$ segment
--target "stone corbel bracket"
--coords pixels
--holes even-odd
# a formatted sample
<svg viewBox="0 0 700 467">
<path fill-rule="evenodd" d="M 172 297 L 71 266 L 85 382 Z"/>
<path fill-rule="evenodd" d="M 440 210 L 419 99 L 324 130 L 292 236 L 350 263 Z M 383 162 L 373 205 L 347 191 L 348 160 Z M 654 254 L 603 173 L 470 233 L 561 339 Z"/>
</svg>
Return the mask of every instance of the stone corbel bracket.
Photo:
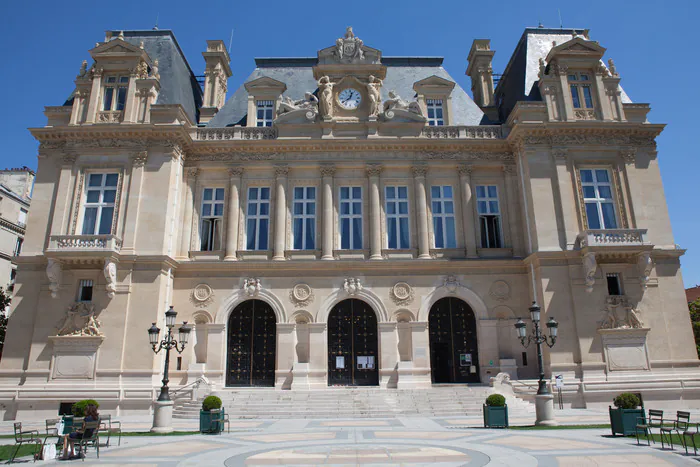
<svg viewBox="0 0 700 467">
<path fill-rule="evenodd" d="M 113 259 L 107 258 L 104 264 L 103 273 L 106 280 L 106 287 L 107 295 L 111 300 L 115 296 L 117 289 L 117 267 L 116 263 Z"/>
<path fill-rule="evenodd" d="M 597 262 L 596 257 L 594 252 L 588 252 L 583 255 L 583 267 L 585 279 L 586 292 L 590 293 L 593 291 L 593 287 L 595 283 L 595 274 L 597 270 Z"/>
<path fill-rule="evenodd" d="M 49 280 L 49 289 L 51 293 L 51 298 L 57 298 L 60 288 L 60 284 L 62 276 L 62 263 L 54 259 L 48 259 L 48 264 L 46 269 L 46 273 Z"/>
<path fill-rule="evenodd" d="M 644 290 L 646 289 L 649 281 L 649 277 L 654 266 L 654 263 L 651 257 L 651 253 L 647 251 L 639 254 L 638 257 L 638 265 L 640 277 L 640 284 Z"/>
</svg>

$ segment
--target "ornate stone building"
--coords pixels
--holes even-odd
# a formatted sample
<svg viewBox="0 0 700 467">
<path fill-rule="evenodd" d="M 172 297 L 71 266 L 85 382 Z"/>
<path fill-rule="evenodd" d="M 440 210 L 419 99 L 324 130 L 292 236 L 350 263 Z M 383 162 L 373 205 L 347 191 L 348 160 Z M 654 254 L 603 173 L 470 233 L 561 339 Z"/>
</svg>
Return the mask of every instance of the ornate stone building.
<svg viewBox="0 0 700 467">
<path fill-rule="evenodd" d="M 240 88 L 227 98 L 227 80 L 233 73 L 223 41 L 207 41 L 203 82 L 199 82 L 170 31 L 112 31 L 90 51 L 91 63 L 83 62 L 70 97 L 62 106 L 46 107 L 47 126 L 30 130 L 40 143 L 34 205 L 19 265 L 15 307 L 0 370 L 0 398 L 7 418 L 31 409 L 55 413 L 56 402 L 91 396 L 120 411 L 148 409 L 158 386 L 164 357 L 151 353 L 146 330 L 172 305 L 195 329 L 187 350 L 172 363 L 171 384 L 184 385 L 203 375 L 219 392 L 231 387 L 264 386 L 290 390 L 369 385 L 385 388 L 425 388 L 442 383 L 486 383 L 499 373 L 509 373 L 513 381 L 537 378 L 536 352 L 520 345 L 513 324 L 517 318 L 529 319 L 528 307 L 534 300 L 559 321 L 559 341 L 544 354 L 547 375 L 564 374 L 569 401 L 580 405 L 606 401 L 623 389 L 655 388 L 660 398 L 697 398 L 698 361 L 684 296 L 679 261 L 683 251 L 674 244 L 658 166 L 655 139 L 664 126 L 647 122 L 648 104 L 632 102 L 620 86 L 621 76 L 611 59 L 603 63 L 605 49 L 582 30 L 526 29 L 500 79 L 492 72 L 490 40 L 475 40 L 468 55 L 473 98 L 442 68 L 442 58 L 385 56 L 348 31 L 312 58 L 256 58 L 256 67 Z"/>
</svg>

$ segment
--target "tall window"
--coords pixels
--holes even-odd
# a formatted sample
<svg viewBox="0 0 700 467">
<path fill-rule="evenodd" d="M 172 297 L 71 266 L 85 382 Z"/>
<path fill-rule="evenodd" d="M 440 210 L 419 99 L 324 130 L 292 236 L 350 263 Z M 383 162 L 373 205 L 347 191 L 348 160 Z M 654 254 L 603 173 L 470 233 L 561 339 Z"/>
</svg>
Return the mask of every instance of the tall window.
<svg viewBox="0 0 700 467">
<path fill-rule="evenodd" d="M 409 226 L 408 203 L 408 188 L 405 186 L 387 186 L 385 189 L 386 211 L 388 246 L 389 249 L 405 249 L 409 248 Z"/>
<path fill-rule="evenodd" d="M 275 102 L 272 100 L 257 100 L 256 103 L 256 127 L 271 127 L 272 125 L 274 110 L 274 106 Z"/>
<path fill-rule="evenodd" d="M 20 208 L 20 210 L 18 218 L 18 224 L 22 226 L 26 226 L 28 212 L 26 209 Z"/>
<path fill-rule="evenodd" d="M 606 276 L 608 291 L 608 295 L 615 296 L 623 295 L 620 274 L 618 273 L 607 273 Z"/>
<path fill-rule="evenodd" d="M 83 302 L 88 302 L 92 301 L 93 291 L 93 281 L 89 279 L 84 279 L 79 281 L 78 296 L 78 301 Z"/>
<path fill-rule="evenodd" d="M 443 101 L 440 99 L 426 99 L 426 103 L 428 116 L 428 124 L 431 126 L 444 126 L 443 109 Z"/>
<path fill-rule="evenodd" d="M 435 248 L 456 248 L 454 206 L 452 186 L 431 186 L 431 193 L 433 226 L 435 241 Z"/>
<path fill-rule="evenodd" d="M 316 187 L 294 187 L 293 215 L 293 246 L 295 250 L 311 250 L 315 249 L 316 206 Z"/>
<path fill-rule="evenodd" d="M 86 189 L 86 200 L 84 204 L 84 214 L 82 228 L 82 235 L 106 235 L 112 233 L 112 226 L 115 209 L 117 187 L 119 176 L 117 173 L 92 173 L 88 175 L 88 181 Z"/>
<path fill-rule="evenodd" d="M 126 99 L 127 90 L 129 82 L 129 76 L 116 76 L 107 76 L 105 80 L 103 103 L 103 111 L 120 111 L 124 110 Z"/>
<path fill-rule="evenodd" d="M 201 238 L 201 251 L 215 251 L 221 249 L 221 235 L 224 207 L 224 188 L 205 188 L 203 192 L 200 236 Z"/>
<path fill-rule="evenodd" d="M 340 220 L 341 242 L 341 249 L 362 249 L 362 187 L 340 187 Z"/>
<path fill-rule="evenodd" d="M 617 228 L 617 221 L 615 211 L 610 173 L 608 169 L 581 169 L 580 172 L 588 229 L 613 229 Z"/>
<path fill-rule="evenodd" d="M 247 250 L 268 250 L 268 239 L 270 196 L 270 187 L 250 187 L 248 191 L 247 224 Z"/>
<path fill-rule="evenodd" d="M 15 248 L 13 254 L 15 256 L 19 256 L 21 253 L 22 248 L 23 244 L 23 238 L 17 236 Z"/>
<path fill-rule="evenodd" d="M 495 185 L 476 186 L 477 202 L 477 208 L 479 216 L 480 229 L 481 233 L 481 248 L 502 248 L 501 235 L 501 218 L 497 188 Z"/>
<path fill-rule="evenodd" d="M 574 108 L 589 109 L 593 109 L 593 104 L 590 75 L 585 73 L 579 73 L 568 74 L 568 79 Z"/>
</svg>

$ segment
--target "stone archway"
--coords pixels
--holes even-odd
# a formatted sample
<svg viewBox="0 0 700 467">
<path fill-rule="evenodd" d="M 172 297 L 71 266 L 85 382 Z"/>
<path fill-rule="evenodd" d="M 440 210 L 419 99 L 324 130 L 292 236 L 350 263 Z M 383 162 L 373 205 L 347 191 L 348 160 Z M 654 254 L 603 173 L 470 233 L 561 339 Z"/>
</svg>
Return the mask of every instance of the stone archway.
<svg viewBox="0 0 700 467">
<path fill-rule="evenodd" d="M 445 297 L 434 303 L 428 315 L 431 370 L 432 383 L 480 383 L 476 318 L 474 312 L 466 302 L 456 297 Z"/>
<path fill-rule="evenodd" d="M 242 387 L 263 386 L 274 387 L 275 379 L 276 355 L 276 326 L 277 322 L 275 313 L 270 305 L 264 301 L 251 299 L 240 303 L 229 315 L 227 328 L 228 336 L 227 341 L 226 386 L 235 387 Z"/>
<path fill-rule="evenodd" d="M 346 299 L 336 304 L 328 315 L 328 386 L 379 386 L 379 348 L 377 315 L 370 305 L 360 299 Z"/>
</svg>

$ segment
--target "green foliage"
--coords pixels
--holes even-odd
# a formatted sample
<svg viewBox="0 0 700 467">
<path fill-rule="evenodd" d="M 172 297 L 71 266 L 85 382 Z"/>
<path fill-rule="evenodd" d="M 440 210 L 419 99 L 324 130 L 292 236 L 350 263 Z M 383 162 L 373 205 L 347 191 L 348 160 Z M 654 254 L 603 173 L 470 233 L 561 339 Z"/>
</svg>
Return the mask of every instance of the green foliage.
<svg viewBox="0 0 700 467">
<path fill-rule="evenodd" d="M 486 400 L 486 404 L 487 406 L 496 407 L 501 407 L 505 406 L 506 400 L 504 396 L 499 394 L 493 394 L 489 396 L 488 396 Z"/>
<path fill-rule="evenodd" d="M 640 401 L 638 396 L 632 393 L 622 393 L 616 397 L 613 402 L 615 407 L 625 409 L 634 409 L 640 406 Z"/>
<path fill-rule="evenodd" d="M 11 299 L 4 289 L 0 287 L 0 359 L 1 357 L 3 348 L 6 334 L 8 320 L 6 310 L 10 303 Z"/>
<path fill-rule="evenodd" d="M 202 406 L 202 410 L 207 411 L 214 409 L 220 409 L 222 406 L 222 400 L 216 396 L 210 395 L 203 400 Z"/>
<path fill-rule="evenodd" d="M 691 321 L 693 329 L 698 356 L 700 356 L 700 297 L 694 301 L 688 303 Z"/>
<path fill-rule="evenodd" d="M 72 412 L 75 417 L 85 417 L 86 411 L 88 405 L 93 405 L 99 408 L 99 404 L 97 401 L 90 399 L 85 399 L 87 400 L 82 400 L 75 403 L 72 407 Z"/>
</svg>

